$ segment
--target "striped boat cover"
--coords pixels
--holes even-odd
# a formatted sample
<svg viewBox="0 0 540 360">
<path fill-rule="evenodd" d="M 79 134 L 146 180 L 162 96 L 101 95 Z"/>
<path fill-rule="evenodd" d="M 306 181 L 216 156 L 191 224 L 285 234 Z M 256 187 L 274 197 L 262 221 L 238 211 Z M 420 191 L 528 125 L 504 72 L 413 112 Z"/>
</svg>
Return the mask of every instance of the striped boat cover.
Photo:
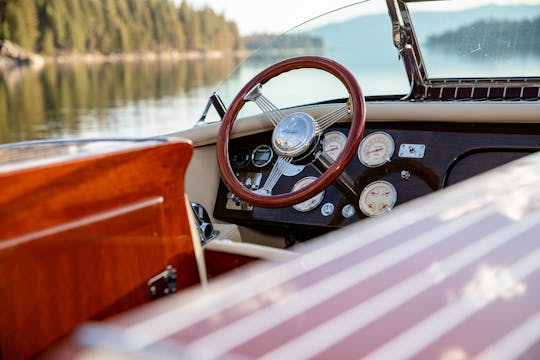
<svg viewBox="0 0 540 360">
<path fill-rule="evenodd" d="M 424 359 L 478 359 L 540 358 L 540 155 L 533 155 L 427 197 L 400 206 L 390 215 L 361 222 L 331 233 L 298 249 L 301 255 L 280 263 L 262 263 L 216 282 L 207 289 L 192 290 L 114 320 L 110 325 L 87 325 L 80 330 L 77 337 L 82 343 L 139 353 L 156 351 L 163 356 L 209 359 L 345 359 L 354 358 L 387 359 L 415 358 Z"/>
</svg>

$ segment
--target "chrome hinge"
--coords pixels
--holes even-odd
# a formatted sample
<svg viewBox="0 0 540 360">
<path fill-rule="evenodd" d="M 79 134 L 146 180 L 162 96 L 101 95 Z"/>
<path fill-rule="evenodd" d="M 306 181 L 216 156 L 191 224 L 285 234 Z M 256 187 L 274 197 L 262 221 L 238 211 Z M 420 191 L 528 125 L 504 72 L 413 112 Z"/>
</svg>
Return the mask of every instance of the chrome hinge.
<svg viewBox="0 0 540 360">
<path fill-rule="evenodd" d="M 163 296 L 170 295 L 176 292 L 176 283 L 177 271 L 173 267 L 169 265 L 166 270 L 162 272 L 148 280 L 147 284 L 149 291 L 149 295 L 150 299 L 155 299 Z"/>
</svg>

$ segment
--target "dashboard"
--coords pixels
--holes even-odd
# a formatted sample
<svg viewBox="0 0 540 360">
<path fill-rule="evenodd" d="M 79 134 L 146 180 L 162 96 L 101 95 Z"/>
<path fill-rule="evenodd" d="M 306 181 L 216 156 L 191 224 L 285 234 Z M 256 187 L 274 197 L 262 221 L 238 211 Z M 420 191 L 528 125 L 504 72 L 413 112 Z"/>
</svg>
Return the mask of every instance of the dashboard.
<svg viewBox="0 0 540 360">
<path fill-rule="evenodd" d="M 241 201 L 220 182 L 214 212 L 216 218 L 242 225 L 328 230 L 344 226 L 368 217 L 384 215 L 403 203 L 443 188 L 536 151 L 540 150 L 540 124 L 509 124 L 414 122 L 371 122 L 366 125 L 364 136 L 358 148 L 357 153 L 340 178 L 325 190 L 312 198 L 294 206 L 277 209 L 254 207 Z M 271 131 L 230 140 L 229 153 L 232 167 L 238 179 L 248 188 L 255 189 L 262 185 L 268 176 L 277 157 L 271 147 Z M 306 185 L 321 174 L 312 165 L 302 166 L 290 166 L 274 188 L 274 193 L 286 193 Z M 349 133 L 348 123 L 338 123 L 326 130 L 322 142 L 323 152 L 331 159 L 336 159 Z"/>
</svg>

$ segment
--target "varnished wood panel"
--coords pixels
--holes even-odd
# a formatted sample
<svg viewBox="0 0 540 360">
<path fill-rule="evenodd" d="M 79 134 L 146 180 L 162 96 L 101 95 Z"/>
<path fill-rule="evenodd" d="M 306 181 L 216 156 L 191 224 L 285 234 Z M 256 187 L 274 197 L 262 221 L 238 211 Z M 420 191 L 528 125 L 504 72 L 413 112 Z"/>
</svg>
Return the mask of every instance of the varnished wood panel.
<svg viewBox="0 0 540 360">
<path fill-rule="evenodd" d="M 210 279 L 229 272 L 240 268 L 245 265 L 253 262 L 259 260 L 251 257 L 234 254 L 232 254 L 205 249 L 204 252 L 207 274 Z"/>
<path fill-rule="evenodd" d="M 463 154 L 450 165 L 444 180 L 444 186 L 451 185 L 464 180 L 474 175 L 476 175 L 512 161 L 534 152 L 536 149 L 522 148 L 507 149 L 507 151 L 501 148 L 491 149 L 484 149 L 477 149 Z"/>
<path fill-rule="evenodd" d="M 114 153 L 61 162 L 49 166 L 37 167 L 0 174 L 0 262 L 2 310 L 0 314 L 1 353 L 3 358 L 26 358 L 39 352 L 56 340 L 67 334 L 78 324 L 88 319 L 100 319 L 148 301 L 147 280 L 171 265 L 178 270 L 178 288 L 184 288 L 198 281 L 184 193 L 184 175 L 192 153 L 192 146 L 186 142 L 171 142 Z"/>
</svg>

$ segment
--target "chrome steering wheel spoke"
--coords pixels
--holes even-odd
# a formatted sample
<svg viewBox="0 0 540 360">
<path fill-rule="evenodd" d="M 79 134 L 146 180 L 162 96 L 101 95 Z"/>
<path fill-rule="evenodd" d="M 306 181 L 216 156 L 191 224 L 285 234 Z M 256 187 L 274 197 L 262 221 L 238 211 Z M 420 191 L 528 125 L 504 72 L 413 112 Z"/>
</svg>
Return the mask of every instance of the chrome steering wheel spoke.
<svg viewBox="0 0 540 360">
<path fill-rule="evenodd" d="M 288 157 L 279 156 L 270 173 L 264 184 L 261 189 L 263 191 L 260 193 L 267 195 L 271 195 L 273 189 L 283 174 L 287 169 L 291 163 L 292 158 Z"/>
<path fill-rule="evenodd" d="M 253 101 L 260 108 L 263 113 L 272 123 L 275 127 L 286 115 L 286 114 L 276 106 L 267 98 L 262 94 L 261 89 L 261 84 L 259 83 L 248 92 L 244 97 L 244 101 Z"/>
<path fill-rule="evenodd" d="M 320 133 L 335 123 L 339 120 L 349 115 L 350 111 L 349 101 L 345 105 L 337 109 L 326 114 L 315 120 L 318 125 L 318 129 L 319 133 Z"/>
</svg>

